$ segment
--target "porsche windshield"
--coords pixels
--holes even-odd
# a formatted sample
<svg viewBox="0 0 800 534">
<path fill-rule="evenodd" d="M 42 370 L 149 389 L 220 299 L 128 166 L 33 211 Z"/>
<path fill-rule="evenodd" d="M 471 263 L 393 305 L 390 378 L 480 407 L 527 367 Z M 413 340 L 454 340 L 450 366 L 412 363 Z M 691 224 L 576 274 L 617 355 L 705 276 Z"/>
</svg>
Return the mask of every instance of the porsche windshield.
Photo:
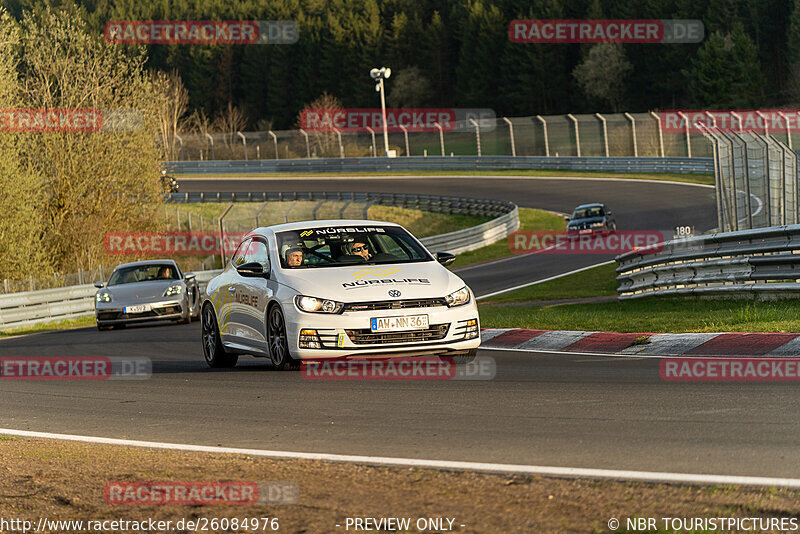
<svg viewBox="0 0 800 534">
<path fill-rule="evenodd" d="M 175 280 L 179 279 L 177 271 L 174 266 L 166 264 L 150 264 L 121 268 L 114 271 L 111 276 L 108 283 L 108 286 L 147 281 L 170 280 Z"/>
<path fill-rule="evenodd" d="M 392 226 L 344 226 L 342 227 L 320 227 L 281 232 L 277 236 L 281 265 L 285 268 L 324 267 L 350 265 L 365 263 L 374 264 L 434 261 L 424 248 L 407 232 L 401 228 Z"/>
</svg>

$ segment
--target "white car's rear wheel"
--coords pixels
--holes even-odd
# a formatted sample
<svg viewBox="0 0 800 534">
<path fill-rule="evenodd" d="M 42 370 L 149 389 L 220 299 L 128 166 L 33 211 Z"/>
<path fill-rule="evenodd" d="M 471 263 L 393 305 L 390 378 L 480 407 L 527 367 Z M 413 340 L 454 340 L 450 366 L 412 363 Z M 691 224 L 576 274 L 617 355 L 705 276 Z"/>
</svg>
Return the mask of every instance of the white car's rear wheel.
<svg viewBox="0 0 800 534">
<path fill-rule="evenodd" d="M 270 359 L 272 363 L 277 370 L 287 370 L 299 368 L 299 362 L 291 357 L 288 347 L 288 340 L 287 336 L 284 316 L 279 306 L 273 306 L 268 313 L 267 330 L 269 347 Z"/>
<path fill-rule="evenodd" d="M 227 352 L 224 347 L 220 338 L 218 325 L 212 305 L 206 305 L 202 312 L 202 337 L 204 357 L 208 365 L 213 368 L 231 368 L 235 366 L 238 360 L 238 356 Z"/>
</svg>

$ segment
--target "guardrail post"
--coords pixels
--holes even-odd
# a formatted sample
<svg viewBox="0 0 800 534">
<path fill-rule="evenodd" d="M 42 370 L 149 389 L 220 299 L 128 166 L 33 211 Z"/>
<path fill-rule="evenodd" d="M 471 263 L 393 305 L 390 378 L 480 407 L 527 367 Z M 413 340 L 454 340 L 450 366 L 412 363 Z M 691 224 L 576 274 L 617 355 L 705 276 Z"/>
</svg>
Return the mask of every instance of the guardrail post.
<svg viewBox="0 0 800 534">
<path fill-rule="evenodd" d="M 445 157 L 445 150 L 443 133 L 443 129 L 441 125 L 437 122 L 434 122 L 434 126 L 439 130 L 440 138 L 441 155 Z"/>
<path fill-rule="evenodd" d="M 603 136 L 604 143 L 605 157 L 609 157 L 609 152 L 608 137 L 606 119 L 599 113 L 595 113 L 596 117 L 600 120 L 602 124 Z"/>
<path fill-rule="evenodd" d="M 4 291 L 5 293 L 9 293 L 9 281 L 8 279 L 4 279 L 3 281 Z"/>
<path fill-rule="evenodd" d="M 515 140 L 513 128 L 513 123 L 506 117 L 501 118 L 505 121 L 509 128 L 510 141 L 511 145 L 512 153 L 512 157 L 516 157 Z"/>
<path fill-rule="evenodd" d="M 549 142 L 547 126 L 546 120 L 540 115 L 536 115 L 536 118 L 542 123 L 544 136 L 546 157 L 550 156 Z"/>
<path fill-rule="evenodd" d="M 470 118 L 469 121 L 471 124 L 475 126 L 476 134 L 477 149 L 477 153 L 478 157 L 481 157 L 481 148 L 480 135 L 480 131 L 478 123 L 474 119 Z"/>
<path fill-rule="evenodd" d="M 35 289 L 34 279 L 32 274 L 30 275 L 29 276 L 29 287 L 30 291 L 34 291 Z"/>
<path fill-rule="evenodd" d="M 569 114 L 566 116 L 573 121 L 575 129 L 576 139 L 577 157 L 581 157 L 580 137 L 579 134 L 579 127 L 577 119 L 571 114 Z"/>
<path fill-rule="evenodd" d="M 78 285 L 82 285 L 84 284 L 83 269 L 79 267 L 78 270 Z"/>
<path fill-rule="evenodd" d="M 632 131 L 632 135 L 634 151 L 634 157 L 638 157 L 638 146 L 636 132 L 636 128 L 635 121 L 632 115 L 627 112 L 623 115 L 631 121 Z"/>
</svg>

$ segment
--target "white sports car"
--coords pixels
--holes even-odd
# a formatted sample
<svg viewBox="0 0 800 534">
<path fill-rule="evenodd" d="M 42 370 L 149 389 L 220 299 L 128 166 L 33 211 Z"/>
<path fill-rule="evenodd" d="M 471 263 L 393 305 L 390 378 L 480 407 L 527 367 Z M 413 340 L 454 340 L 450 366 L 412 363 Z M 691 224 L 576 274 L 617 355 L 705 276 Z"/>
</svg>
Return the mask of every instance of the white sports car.
<svg viewBox="0 0 800 534">
<path fill-rule="evenodd" d="M 223 272 L 209 282 L 203 295 L 202 338 L 206 362 L 212 367 L 234 367 L 240 354 L 268 357 L 277 369 L 297 368 L 300 360 L 363 356 L 448 355 L 463 361 L 473 359 L 480 344 L 478 313 L 473 294 L 460 278 L 444 267 L 455 260 L 455 255 L 439 252 L 433 257 L 418 240 L 397 224 L 365 220 L 328 220 L 284 224 L 255 229 L 245 237 Z"/>
</svg>

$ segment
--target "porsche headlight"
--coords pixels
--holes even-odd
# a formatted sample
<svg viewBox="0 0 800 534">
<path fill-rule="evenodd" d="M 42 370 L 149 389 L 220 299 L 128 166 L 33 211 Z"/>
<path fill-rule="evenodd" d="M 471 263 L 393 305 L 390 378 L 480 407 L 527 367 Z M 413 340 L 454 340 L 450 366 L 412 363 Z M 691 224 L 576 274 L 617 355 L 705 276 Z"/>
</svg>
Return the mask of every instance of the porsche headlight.
<svg viewBox="0 0 800 534">
<path fill-rule="evenodd" d="M 301 311 L 313 313 L 324 313 L 335 314 L 340 312 L 345 304 L 333 300 L 323 299 L 301 295 L 297 295 L 295 298 L 295 303 L 298 309 Z"/>
<path fill-rule="evenodd" d="M 470 300 L 470 291 L 466 286 L 446 296 L 445 299 L 448 306 L 452 307 L 467 304 Z"/>
<path fill-rule="evenodd" d="M 183 289 L 181 285 L 179 284 L 173 284 L 165 291 L 164 296 L 167 297 L 181 294 Z"/>
<path fill-rule="evenodd" d="M 96 295 L 96 302 L 110 302 L 111 300 L 111 294 L 105 291 L 101 291 L 103 292 L 98 292 Z"/>
</svg>

